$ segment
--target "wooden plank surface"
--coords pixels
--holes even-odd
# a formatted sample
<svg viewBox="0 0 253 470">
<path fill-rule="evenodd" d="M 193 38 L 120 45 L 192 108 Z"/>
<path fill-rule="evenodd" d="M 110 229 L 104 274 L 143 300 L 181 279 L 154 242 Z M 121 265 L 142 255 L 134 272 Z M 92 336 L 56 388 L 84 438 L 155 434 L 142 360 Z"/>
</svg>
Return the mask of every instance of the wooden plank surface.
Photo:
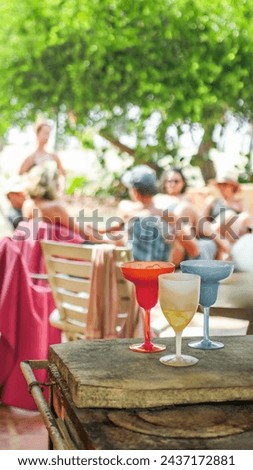
<svg viewBox="0 0 253 470">
<path fill-rule="evenodd" d="M 193 367 L 179 368 L 165 366 L 158 361 L 161 356 L 175 351 L 175 338 L 169 338 L 158 339 L 157 343 L 164 343 L 168 346 L 166 352 L 157 354 L 145 354 L 135 353 L 129 350 L 128 346 L 137 340 L 113 340 L 77 341 L 51 346 L 49 352 L 49 363 L 56 366 L 62 378 L 66 383 L 72 400 L 76 407 L 83 408 L 146 408 L 182 404 L 190 404 L 214 402 L 223 402 L 235 400 L 253 400 L 253 336 L 234 336 L 218 338 L 225 343 L 224 349 L 208 351 L 196 350 L 188 347 L 189 338 L 183 340 L 183 352 L 199 358 L 199 363 Z"/>
<path fill-rule="evenodd" d="M 122 409 L 76 408 L 71 399 L 69 392 L 56 367 L 50 365 L 50 379 L 53 383 L 53 399 L 54 409 L 59 419 L 63 417 L 70 437 L 76 449 L 122 450 L 139 449 L 162 449 L 166 450 L 184 449 L 211 449 L 240 450 L 253 449 L 253 401 L 241 401 L 221 403 L 208 403 L 189 405 L 182 405 L 144 409 Z"/>
</svg>

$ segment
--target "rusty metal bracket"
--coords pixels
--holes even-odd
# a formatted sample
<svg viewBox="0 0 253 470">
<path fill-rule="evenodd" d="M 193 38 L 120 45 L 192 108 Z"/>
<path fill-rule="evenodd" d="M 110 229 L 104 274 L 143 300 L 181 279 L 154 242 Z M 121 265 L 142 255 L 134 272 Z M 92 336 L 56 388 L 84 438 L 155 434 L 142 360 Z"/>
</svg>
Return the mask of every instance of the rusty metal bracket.
<svg viewBox="0 0 253 470">
<path fill-rule="evenodd" d="M 41 382 L 36 380 L 34 381 L 29 383 L 28 388 L 29 393 L 32 394 L 32 389 L 34 386 L 38 386 L 43 392 L 44 388 L 45 387 L 50 387 L 55 384 L 55 382 L 51 382 L 45 383 L 47 382 Z"/>
<path fill-rule="evenodd" d="M 42 385 L 50 386 L 54 383 L 45 384 L 47 383 L 41 383 L 37 381 L 34 375 L 33 370 L 48 369 L 48 361 L 42 361 L 32 360 L 30 361 L 24 361 L 20 363 L 21 370 L 27 382 L 29 391 L 32 395 L 37 406 L 38 410 L 41 414 L 45 425 L 48 431 L 54 449 L 61 450 L 66 450 L 70 447 L 66 444 L 61 431 L 58 426 L 57 421 L 52 412 L 42 392 Z"/>
</svg>

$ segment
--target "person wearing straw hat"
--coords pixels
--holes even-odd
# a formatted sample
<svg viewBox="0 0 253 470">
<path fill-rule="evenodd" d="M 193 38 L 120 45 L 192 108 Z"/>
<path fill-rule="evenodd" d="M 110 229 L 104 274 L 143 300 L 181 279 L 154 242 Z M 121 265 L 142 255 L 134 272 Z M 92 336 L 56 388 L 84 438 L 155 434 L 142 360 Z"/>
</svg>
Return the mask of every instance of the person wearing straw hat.
<svg viewBox="0 0 253 470">
<path fill-rule="evenodd" d="M 252 217 L 248 211 L 246 204 L 242 196 L 240 185 L 234 172 L 230 171 L 215 180 L 211 180 L 211 184 L 220 192 L 218 197 L 211 196 L 207 200 L 202 215 L 212 222 L 215 229 L 222 236 L 226 238 L 230 243 L 234 243 L 239 237 L 248 232 L 253 224 L 253 220 Z M 231 226 L 231 230 L 226 230 L 229 224 Z"/>
<path fill-rule="evenodd" d="M 7 213 L 7 217 L 14 230 L 18 226 L 19 222 L 23 220 L 22 207 L 26 199 L 26 188 L 24 179 L 21 176 L 17 175 L 10 178 L 6 183 L 4 190 L 7 198 L 10 204 Z"/>
<path fill-rule="evenodd" d="M 224 208 L 226 210 L 232 210 L 238 214 L 246 210 L 246 206 L 241 194 L 241 189 L 236 177 L 233 172 L 228 172 L 228 173 L 218 178 L 212 182 L 219 192 L 221 197 L 215 201 L 211 209 L 211 215 L 214 217 L 219 216 L 220 208 Z"/>
</svg>

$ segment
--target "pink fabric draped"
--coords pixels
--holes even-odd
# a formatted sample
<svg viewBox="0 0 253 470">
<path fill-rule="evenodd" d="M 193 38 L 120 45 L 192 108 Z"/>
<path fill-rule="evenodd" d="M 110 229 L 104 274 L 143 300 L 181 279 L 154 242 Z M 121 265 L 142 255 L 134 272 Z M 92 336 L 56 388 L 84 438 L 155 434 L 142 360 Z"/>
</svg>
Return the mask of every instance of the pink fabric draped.
<svg viewBox="0 0 253 470">
<path fill-rule="evenodd" d="M 14 233 L 13 239 L 5 238 L 0 241 L 0 386 L 3 385 L 2 402 L 8 405 L 29 409 L 36 409 L 34 402 L 27 389 L 27 385 L 20 369 L 20 362 L 24 360 L 47 359 L 49 344 L 61 343 L 61 331 L 50 326 L 48 319 L 55 306 L 51 290 L 48 285 L 36 285 L 31 278 L 30 273 L 45 273 L 44 261 L 41 249 L 40 240 L 45 239 L 64 242 L 82 243 L 83 239 L 77 234 L 72 233 L 64 227 L 43 222 L 30 221 L 21 223 Z M 116 264 L 114 257 L 114 247 L 110 245 L 98 245 L 94 247 L 92 280 L 87 319 L 87 339 L 105 338 L 109 339 L 118 337 L 116 330 L 118 311 L 118 296 L 117 287 Z M 120 335 L 122 337 L 134 337 L 139 315 L 139 310 L 133 289 L 125 327 Z M 41 381 L 46 381 L 46 371 L 36 371 L 36 377 Z"/>
<path fill-rule="evenodd" d="M 91 291 L 88 309 L 87 318 L 86 339 L 111 339 L 119 337 L 134 337 L 138 328 L 140 316 L 140 309 L 137 303 L 134 288 L 132 288 L 130 301 L 128 306 L 127 317 L 120 335 L 116 329 L 119 311 L 118 300 L 117 278 L 116 271 L 117 267 L 114 252 L 114 246 L 101 245 L 94 249 L 93 258 L 93 266 L 91 286 Z"/>
<path fill-rule="evenodd" d="M 112 253 L 113 247 L 106 245 L 101 245 L 93 249 L 93 266 L 91 284 L 91 289 L 87 316 L 86 339 L 112 338 L 116 337 L 115 327 L 117 319 L 117 288 L 115 270 L 111 270 Z M 110 285 L 108 287 L 109 271 L 111 271 Z"/>
<path fill-rule="evenodd" d="M 13 235 L 13 239 L 20 249 L 26 261 L 28 268 L 31 273 L 45 273 L 45 266 L 40 243 L 40 240 L 48 240 L 72 243 L 83 243 L 83 238 L 78 234 L 71 231 L 66 227 L 58 224 L 51 224 L 34 219 L 29 221 L 21 221 Z"/>
<path fill-rule="evenodd" d="M 0 327 L 0 384 L 3 385 L 2 402 L 8 405 L 29 409 L 36 409 L 33 399 L 28 392 L 26 382 L 20 369 L 20 362 L 24 360 L 37 359 L 47 359 L 49 345 L 61 342 L 60 331 L 49 325 L 48 318 L 54 307 L 54 303 L 50 288 L 34 285 L 32 281 L 26 264 L 19 248 L 14 241 L 6 237 L 0 243 Z M 46 371 L 38 371 L 35 376 L 42 381 L 46 381 Z"/>
<path fill-rule="evenodd" d="M 118 337 L 116 329 L 117 321 L 117 317 L 119 312 L 118 305 L 118 292 L 117 285 L 116 266 L 116 262 L 114 256 L 114 251 L 113 247 L 107 250 L 105 258 L 105 274 L 104 289 L 105 287 L 104 296 L 104 319 L 103 326 L 104 324 L 103 332 L 104 338 L 111 339 Z"/>
</svg>

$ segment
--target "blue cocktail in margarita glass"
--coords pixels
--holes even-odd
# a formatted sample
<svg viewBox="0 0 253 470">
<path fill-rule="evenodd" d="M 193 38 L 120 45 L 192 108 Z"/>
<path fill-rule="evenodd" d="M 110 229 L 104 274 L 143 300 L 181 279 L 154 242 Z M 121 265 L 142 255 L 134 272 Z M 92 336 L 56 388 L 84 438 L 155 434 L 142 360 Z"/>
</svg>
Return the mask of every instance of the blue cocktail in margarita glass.
<svg viewBox="0 0 253 470">
<path fill-rule="evenodd" d="M 226 261 L 212 260 L 187 260 L 180 263 L 180 266 L 183 273 L 197 274 L 201 277 L 200 298 L 200 305 L 202 305 L 204 309 L 204 336 L 202 340 L 189 343 L 189 346 L 199 349 L 219 349 L 225 346 L 222 342 L 212 341 L 209 338 L 209 315 L 210 307 L 216 302 L 218 291 L 219 281 L 226 279 L 232 274 L 234 267 L 232 263 Z"/>
</svg>

